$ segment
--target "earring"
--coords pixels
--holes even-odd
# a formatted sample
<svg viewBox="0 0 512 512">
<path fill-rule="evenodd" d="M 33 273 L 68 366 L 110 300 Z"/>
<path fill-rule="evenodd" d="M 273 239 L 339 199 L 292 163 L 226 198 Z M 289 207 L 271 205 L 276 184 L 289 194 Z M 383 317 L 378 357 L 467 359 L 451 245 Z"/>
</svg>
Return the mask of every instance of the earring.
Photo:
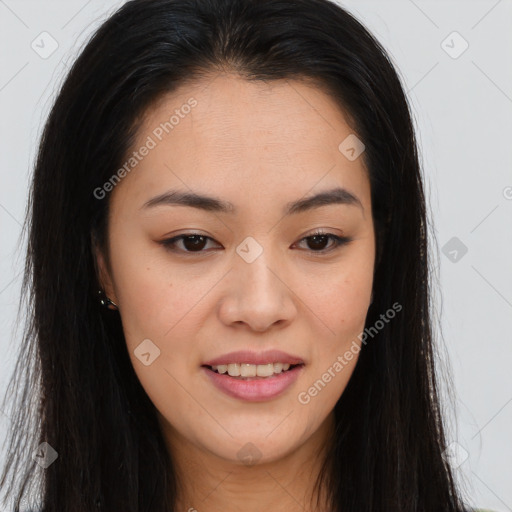
<svg viewBox="0 0 512 512">
<path fill-rule="evenodd" d="M 101 290 L 98 290 L 99 301 L 101 305 L 111 310 L 118 310 L 118 306 L 110 299 L 105 295 L 104 291 L 100 289 Z"/>
</svg>

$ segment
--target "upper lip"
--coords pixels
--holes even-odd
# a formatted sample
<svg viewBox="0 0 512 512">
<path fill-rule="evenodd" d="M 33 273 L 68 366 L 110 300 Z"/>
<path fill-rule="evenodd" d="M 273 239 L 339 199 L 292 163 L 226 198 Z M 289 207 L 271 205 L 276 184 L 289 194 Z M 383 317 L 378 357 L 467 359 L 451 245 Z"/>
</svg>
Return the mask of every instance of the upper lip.
<svg viewBox="0 0 512 512">
<path fill-rule="evenodd" d="M 257 365 L 261 365 L 271 363 L 289 363 L 290 365 L 299 364 L 304 364 L 304 361 L 300 357 L 286 353 L 280 350 L 269 350 L 261 352 L 257 352 L 245 350 L 228 353 L 203 363 L 203 366 L 212 366 L 225 365 L 233 363 L 244 363 Z"/>
</svg>

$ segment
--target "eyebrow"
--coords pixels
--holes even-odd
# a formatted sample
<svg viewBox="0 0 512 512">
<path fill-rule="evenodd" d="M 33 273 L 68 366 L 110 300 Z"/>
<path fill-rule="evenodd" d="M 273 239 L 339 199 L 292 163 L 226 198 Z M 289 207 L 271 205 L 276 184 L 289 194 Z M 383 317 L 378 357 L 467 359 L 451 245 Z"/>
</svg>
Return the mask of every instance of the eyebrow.
<svg viewBox="0 0 512 512">
<path fill-rule="evenodd" d="M 165 205 L 169 206 L 178 205 L 191 207 L 210 212 L 232 214 L 236 214 L 237 210 L 233 203 L 216 198 L 195 193 L 176 190 L 171 190 L 154 197 L 145 202 L 141 208 L 144 209 Z M 364 208 L 358 197 L 343 187 L 338 187 L 333 189 L 324 191 L 303 199 L 287 203 L 284 208 L 283 215 L 293 215 L 324 206 L 335 204 L 340 204 L 352 206 L 358 206 L 364 213 Z"/>
</svg>

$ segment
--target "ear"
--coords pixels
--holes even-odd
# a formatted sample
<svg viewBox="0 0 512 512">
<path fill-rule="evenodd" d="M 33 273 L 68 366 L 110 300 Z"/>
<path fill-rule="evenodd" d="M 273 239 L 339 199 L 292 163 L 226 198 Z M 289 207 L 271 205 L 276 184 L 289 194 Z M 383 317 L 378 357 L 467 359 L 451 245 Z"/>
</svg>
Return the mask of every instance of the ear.
<svg viewBox="0 0 512 512">
<path fill-rule="evenodd" d="M 99 288 L 105 292 L 105 295 L 115 303 L 118 303 L 114 289 L 113 282 L 106 256 L 101 248 L 99 243 L 94 233 L 91 233 L 91 246 L 97 281 Z"/>
</svg>

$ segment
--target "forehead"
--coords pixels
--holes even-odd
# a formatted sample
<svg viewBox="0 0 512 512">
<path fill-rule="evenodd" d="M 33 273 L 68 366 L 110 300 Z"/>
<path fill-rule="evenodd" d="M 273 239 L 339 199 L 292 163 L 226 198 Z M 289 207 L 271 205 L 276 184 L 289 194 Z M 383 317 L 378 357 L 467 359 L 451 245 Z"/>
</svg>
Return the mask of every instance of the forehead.
<svg viewBox="0 0 512 512">
<path fill-rule="evenodd" d="M 302 195 L 317 184 L 324 187 L 341 185 L 361 195 L 368 186 L 366 172 L 362 157 L 350 162 L 339 150 L 340 143 L 354 134 L 346 115 L 327 93 L 310 83 L 300 81 L 282 80 L 268 82 L 249 81 L 235 75 L 219 74 L 182 86 L 175 91 L 162 97 L 147 110 L 131 152 L 148 145 L 152 147 L 114 192 L 128 186 L 139 195 L 163 192 L 166 186 L 197 189 L 199 184 L 203 191 L 235 191 L 243 188 L 250 191 L 279 191 L 284 196 L 289 189 L 293 198 Z"/>
<path fill-rule="evenodd" d="M 270 148 L 279 146 L 285 155 L 315 149 L 325 149 L 326 145 L 337 142 L 340 135 L 354 131 L 349 125 L 345 114 L 331 97 L 321 89 L 308 82 L 287 80 L 265 81 L 249 81 L 235 75 L 218 74 L 180 87 L 174 92 L 161 97 L 146 113 L 140 136 L 157 131 L 161 126 L 172 119 L 170 131 L 176 143 L 194 131 L 194 142 L 213 151 L 219 156 L 229 157 L 231 149 L 241 148 L 248 150 L 256 145 L 259 149 L 263 144 Z M 297 141 L 308 143 L 303 149 L 298 146 Z M 192 100 L 194 105 L 191 109 L 187 106 Z"/>
</svg>

